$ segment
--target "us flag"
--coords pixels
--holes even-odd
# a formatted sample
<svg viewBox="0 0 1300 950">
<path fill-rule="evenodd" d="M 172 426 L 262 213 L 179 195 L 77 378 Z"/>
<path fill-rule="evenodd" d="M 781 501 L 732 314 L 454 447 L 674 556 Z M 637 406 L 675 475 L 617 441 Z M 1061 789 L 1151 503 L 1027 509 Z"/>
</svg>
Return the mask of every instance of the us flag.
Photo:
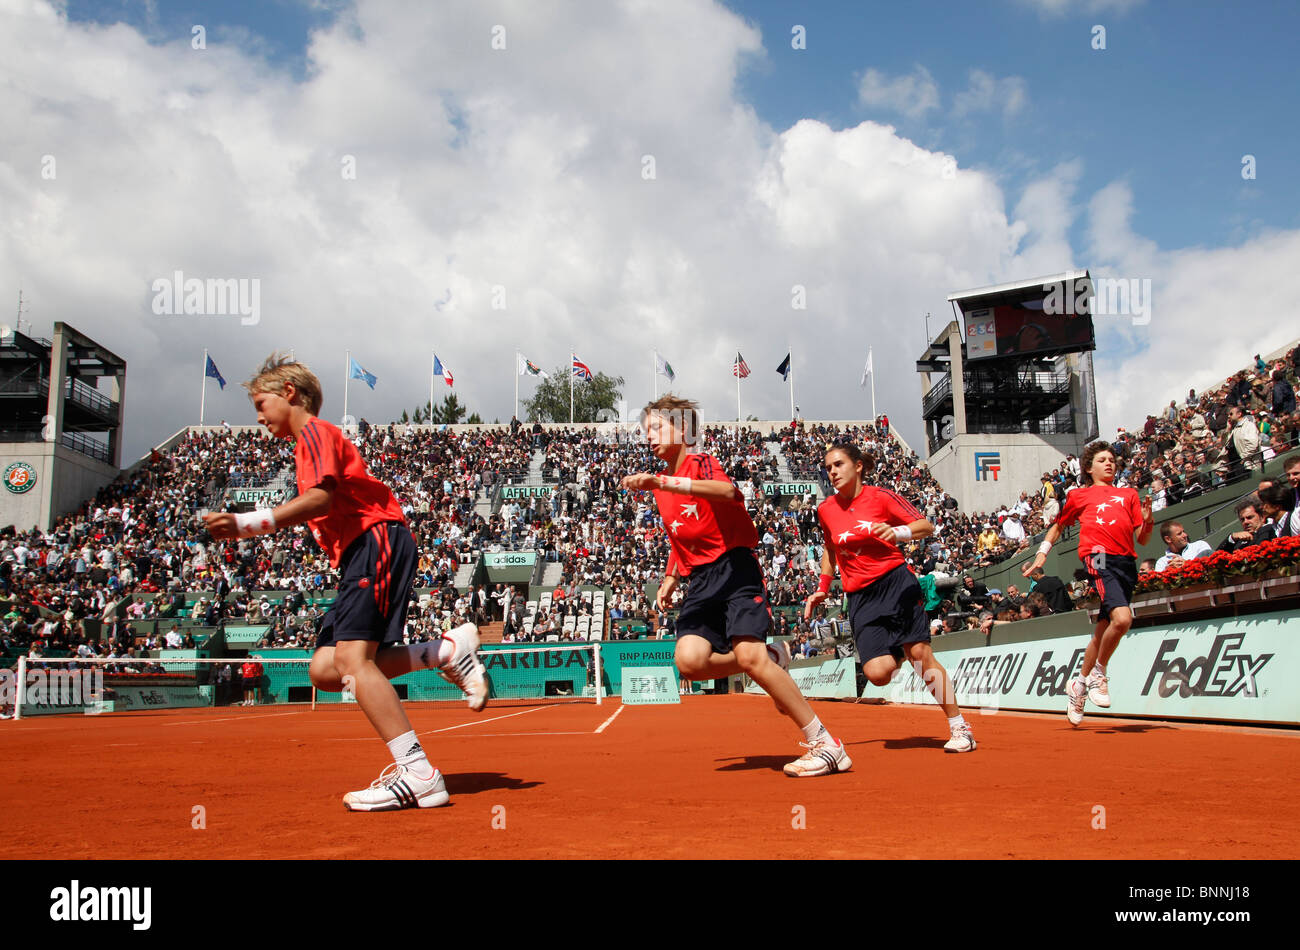
<svg viewBox="0 0 1300 950">
<path fill-rule="evenodd" d="M 739 378 L 743 379 L 750 375 L 750 370 L 742 355 L 738 352 L 733 368 L 733 374 Z"/>
<path fill-rule="evenodd" d="M 572 354 L 572 373 L 575 378 L 589 380 L 593 378 L 593 374 L 587 364 L 579 359 L 576 354 Z"/>
</svg>

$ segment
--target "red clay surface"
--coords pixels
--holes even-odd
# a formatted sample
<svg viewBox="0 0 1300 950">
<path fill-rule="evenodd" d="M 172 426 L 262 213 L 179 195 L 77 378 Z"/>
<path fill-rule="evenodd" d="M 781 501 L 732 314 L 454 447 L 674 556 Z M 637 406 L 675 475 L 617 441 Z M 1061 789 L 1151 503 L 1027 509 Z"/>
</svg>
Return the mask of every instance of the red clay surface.
<svg viewBox="0 0 1300 950">
<path fill-rule="evenodd" d="M 407 712 L 453 797 L 449 807 L 390 813 L 348 813 L 340 803 L 345 791 L 367 786 L 390 761 L 358 708 L 231 708 L 34 718 L 0 725 L 0 858 L 996 858 L 1293 859 L 1300 856 L 1300 732 L 1092 718 L 1075 730 L 1060 716 L 1005 713 L 971 717 L 980 749 L 969 755 L 945 755 L 946 722 L 934 708 L 815 702 L 816 711 L 849 748 L 855 767 L 847 774 L 800 780 L 784 777 L 780 767 L 801 752 L 791 725 L 761 696 L 700 696 L 671 707 L 604 704 L 493 705 L 478 716 L 458 705 L 411 704 Z M 195 805 L 205 809 L 206 829 L 192 828 Z"/>
</svg>

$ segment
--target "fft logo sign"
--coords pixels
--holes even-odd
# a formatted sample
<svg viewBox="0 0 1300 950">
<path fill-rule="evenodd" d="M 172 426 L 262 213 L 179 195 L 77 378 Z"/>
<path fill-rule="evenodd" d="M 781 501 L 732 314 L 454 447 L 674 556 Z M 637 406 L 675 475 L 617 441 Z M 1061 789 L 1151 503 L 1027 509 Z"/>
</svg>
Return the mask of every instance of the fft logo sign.
<svg viewBox="0 0 1300 950">
<path fill-rule="evenodd" d="M 17 494 L 25 493 L 35 485 L 37 477 L 36 470 L 29 464 L 25 462 L 15 462 L 4 469 L 2 478 L 6 489 L 11 492 Z"/>
<path fill-rule="evenodd" d="M 977 481 L 988 481 L 991 473 L 992 481 L 998 481 L 1001 466 L 1000 459 L 1000 452 L 974 452 L 975 476 Z"/>
</svg>

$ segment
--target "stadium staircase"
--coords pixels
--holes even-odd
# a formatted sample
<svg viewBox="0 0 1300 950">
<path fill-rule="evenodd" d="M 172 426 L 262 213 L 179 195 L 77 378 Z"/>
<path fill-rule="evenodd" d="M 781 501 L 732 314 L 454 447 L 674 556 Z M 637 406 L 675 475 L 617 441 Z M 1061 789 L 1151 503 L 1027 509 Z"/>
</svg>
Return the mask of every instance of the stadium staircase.
<svg viewBox="0 0 1300 950">
<path fill-rule="evenodd" d="M 539 449 L 534 451 L 529 464 L 529 469 L 526 483 L 530 485 L 540 485 L 544 484 L 543 471 L 543 464 L 545 457 L 545 452 Z"/>
<path fill-rule="evenodd" d="M 770 443 L 765 443 L 765 448 L 768 454 L 776 458 L 780 482 L 789 483 L 795 481 L 785 456 L 781 452 L 781 448 L 780 443 Z"/>
<path fill-rule="evenodd" d="M 490 623 L 481 625 L 478 627 L 480 639 L 480 643 L 484 644 L 495 643 L 500 643 L 503 637 L 504 625 L 504 621 L 495 621 Z"/>
<path fill-rule="evenodd" d="M 473 559 L 459 565 L 454 576 L 453 581 L 454 586 L 459 590 L 465 590 L 469 588 L 474 573 L 478 562 L 478 558 L 471 558 Z"/>
<path fill-rule="evenodd" d="M 563 574 L 563 563 L 558 561 L 546 562 L 540 586 L 552 589 L 561 585 Z"/>
</svg>

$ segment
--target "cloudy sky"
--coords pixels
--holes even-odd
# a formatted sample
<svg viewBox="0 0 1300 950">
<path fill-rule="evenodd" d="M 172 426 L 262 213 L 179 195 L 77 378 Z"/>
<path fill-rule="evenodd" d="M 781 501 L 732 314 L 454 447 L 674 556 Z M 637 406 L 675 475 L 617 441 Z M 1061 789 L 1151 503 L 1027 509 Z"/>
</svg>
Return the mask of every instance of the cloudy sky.
<svg viewBox="0 0 1300 950">
<path fill-rule="evenodd" d="M 433 351 L 454 371 L 459 398 L 490 421 L 513 413 L 515 349 L 550 371 L 574 349 L 593 369 L 624 376 L 633 407 L 650 398 L 653 348 L 674 365 L 677 391 L 699 399 L 708 418 L 735 418 L 735 352 L 755 371 L 742 385 L 743 414 L 788 419 L 789 393 L 774 367 L 793 348 L 796 400 L 806 418 L 860 418 L 871 411 L 859 382 L 868 347 L 874 348 L 877 405 L 921 448 L 919 353 L 950 316 L 950 292 L 1086 266 L 1094 276 L 1152 280 L 1151 322 L 1099 317 L 1096 363 L 1103 434 L 1300 336 L 1287 284 L 1300 258 L 1300 150 L 1290 112 L 1300 93 L 1292 43 L 1300 28 L 1296 4 L 1069 0 L 815 4 L 690 0 L 600 2 L 340 0 L 67 0 L 0 0 L 0 320 L 11 325 L 21 287 L 24 328 L 43 336 L 62 319 L 128 360 L 126 460 L 197 418 L 205 346 L 231 385 L 208 387 L 207 420 L 253 421 L 239 385 L 271 349 L 291 349 L 323 378 L 326 419 L 341 420 L 346 350 L 379 380 L 350 384 L 349 413 L 384 421 L 427 400 Z M 258 314 L 158 314 L 157 281 L 187 278 L 258 281 Z"/>
</svg>

